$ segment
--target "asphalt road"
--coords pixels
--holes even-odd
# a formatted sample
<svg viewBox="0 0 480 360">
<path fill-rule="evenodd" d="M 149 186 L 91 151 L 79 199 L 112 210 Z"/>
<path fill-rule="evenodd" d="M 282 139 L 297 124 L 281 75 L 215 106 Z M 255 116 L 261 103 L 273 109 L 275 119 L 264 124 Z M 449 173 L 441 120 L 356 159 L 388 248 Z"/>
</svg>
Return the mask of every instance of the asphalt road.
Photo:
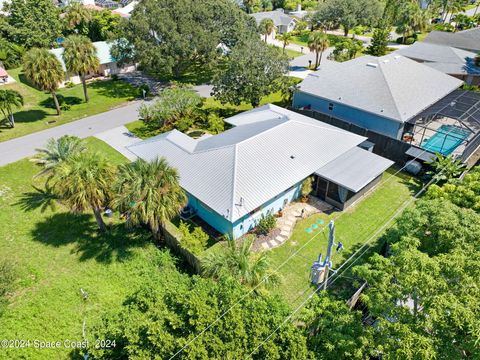
<svg viewBox="0 0 480 360">
<path fill-rule="evenodd" d="M 129 103 L 125 106 L 106 112 L 92 116 L 66 124 L 3 142 L 0 142 L 0 166 L 6 165 L 24 158 L 29 157 L 35 154 L 37 148 L 43 148 L 49 138 L 58 138 L 67 134 L 85 138 L 125 124 L 134 121 L 138 118 L 138 114 L 137 110 L 142 101 L 135 101 Z"/>
</svg>

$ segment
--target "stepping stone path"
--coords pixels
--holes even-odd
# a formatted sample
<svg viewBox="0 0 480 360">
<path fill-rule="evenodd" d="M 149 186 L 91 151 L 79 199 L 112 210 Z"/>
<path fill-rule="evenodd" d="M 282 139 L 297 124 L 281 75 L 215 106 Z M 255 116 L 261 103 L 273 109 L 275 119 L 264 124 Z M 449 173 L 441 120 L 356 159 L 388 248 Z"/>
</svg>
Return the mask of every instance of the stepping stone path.
<svg viewBox="0 0 480 360">
<path fill-rule="evenodd" d="M 277 218 L 277 227 L 282 231 L 275 238 L 267 241 L 264 241 L 260 244 L 262 249 L 267 250 L 272 249 L 281 245 L 289 239 L 292 233 L 297 221 L 301 219 L 302 210 L 304 210 L 304 218 L 308 217 L 316 213 L 327 211 L 333 209 L 330 205 L 318 199 L 311 197 L 309 203 L 295 202 L 288 205 L 283 211 L 282 217 Z"/>
</svg>

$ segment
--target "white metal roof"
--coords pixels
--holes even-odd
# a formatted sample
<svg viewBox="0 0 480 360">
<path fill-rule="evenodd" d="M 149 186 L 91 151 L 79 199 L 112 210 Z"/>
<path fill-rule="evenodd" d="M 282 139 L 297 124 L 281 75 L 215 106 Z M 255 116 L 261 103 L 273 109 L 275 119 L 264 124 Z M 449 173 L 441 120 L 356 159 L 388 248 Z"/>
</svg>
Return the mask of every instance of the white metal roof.
<svg viewBox="0 0 480 360">
<path fill-rule="evenodd" d="M 394 162 L 365 150 L 358 147 L 356 147 L 343 154 L 315 172 L 318 175 L 356 193 L 362 189 L 374 179 L 383 173 L 387 169 L 394 164 Z"/>
<path fill-rule="evenodd" d="M 217 135 L 200 140 L 195 140 L 175 130 L 131 146 L 128 149 L 140 158 L 151 160 L 157 157 L 165 157 L 170 165 L 179 170 L 181 187 L 233 223 L 266 202 L 312 174 L 317 170 L 363 142 L 365 138 L 274 105 L 267 105 L 228 119 L 227 122 L 235 123 L 236 127 Z"/>
<path fill-rule="evenodd" d="M 106 64 L 111 63 L 117 61 L 111 56 L 110 51 L 112 44 L 105 41 L 100 41 L 96 42 L 93 42 L 94 47 L 95 45 L 97 55 L 99 59 L 100 64 Z M 64 70 L 66 70 L 65 64 L 63 60 L 63 54 L 64 50 L 63 46 L 58 48 L 48 50 L 54 54 L 61 63 Z"/>
<path fill-rule="evenodd" d="M 405 122 L 462 85 L 462 81 L 422 64 L 399 55 L 387 55 L 381 57 L 365 56 L 339 64 L 338 66 L 322 68 L 307 77 L 300 85 L 300 91 L 381 116 L 401 122 Z"/>
</svg>

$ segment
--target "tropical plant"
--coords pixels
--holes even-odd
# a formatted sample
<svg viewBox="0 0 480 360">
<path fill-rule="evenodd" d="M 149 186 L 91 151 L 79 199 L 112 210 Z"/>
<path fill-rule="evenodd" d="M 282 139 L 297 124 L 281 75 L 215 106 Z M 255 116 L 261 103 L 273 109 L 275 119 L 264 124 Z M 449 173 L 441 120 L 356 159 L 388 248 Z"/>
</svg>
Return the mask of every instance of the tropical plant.
<svg viewBox="0 0 480 360">
<path fill-rule="evenodd" d="M 267 256 L 265 252 L 258 253 L 252 252 L 252 247 L 256 237 L 250 235 L 238 242 L 232 239 L 228 240 L 225 248 L 220 253 L 209 252 L 202 260 L 203 274 L 210 277 L 217 278 L 227 277 L 231 276 L 246 286 L 253 287 L 261 286 L 265 288 L 271 288 L 279 284 L 280 279 L 278 274 L 270 270 L 270 265 Z"/>
<path fill-rule="evenodd" d="M 81 79 L 83 87 L 85 101 L 89 102 L 85 76 L 90 72 L 97 70 L 100 64 L 96 49 L 92 42 L 87 37 L 79 35 L 71 35 L 66 40 L 64 44 L 63 60 L 68 71 L 72 73 L 78 73 Z"/>
<path fill-rule="evenodd" d="M 313 177 L 310 176 L 304 180 L 302 184 L 301 191 L 302 198 L 307 199 L 310 194 L 313 190 Z"/>
<path fill-rule="evenodd" d="M 349 60 L 355 58 L 357 53 L 363 48 L 363 43 L 359 40 L 354 40 L 347 38 L 342 39 L 344 40 L 337 42 L 334 49 L 332 52 L 331 57 L 336 61 L 341 62 Z"/>
<path fill-rule="evenodd" d="M 92 12 L 78 0 L 74 0 L 69 2 L 67 6 L 65 7 L 64 18 L 63 18 L 66 23 L 67 27 L 71 30 L 78 28 L 81 24 L 87 25 L 91 22 L 92 18 Z"/>
<path fill-rule="evenodd" d="M 281 42 L 282 40 L 283 48 L 283 53 L 285 53 L 286 46 L 289 45 L 292 39 L 292 34 L 287 32 L 284 33 L 278 36 L 278 38 Z"/>
<path fill-rule="evenodd" d="M 262 235 L 266 235 L 272 230 L 276 227 L 276 219 L 274 215 L 272 214 L 268 214 L 266 215 L 262 215 L 256 226 L 256 233 Z"/>
<path fill-rule="evenodd" d="M 427 175 L 431 176 L 435 181 L 441 183 L 457 177 L 461 175 L 464 170 L 465 172 L 466 166 L 460 159 L 454 159 L 451 155 L 447 156 L 437 153 L 435 157 L 431 160 L 426 163 L 432 167 L 432 170 L 427 172 Z"/>
<path fill-rule="evenodd" d="M 42 90 L 50 92 L 53 98 L 56 110 L 57 110 L 57 115 L 61 115 L 61 110 L 58 101 L 56 93 L 60 83 L 64 80 L 65 74 L 62 68 L 62 65 L 55 55 L 46 49 L 34 48 L 25 54 L 23 67 L 25 75 L 31 82 L 35 86 Z"/>
<path fill-rule="evenodd" d="M 177 170 L 169 166 L 167 162 L 164 158 L 157 158 L 149 162 L 140 159 L 128 164 L 120 166 L 116 182 L 114 187 L 116 196 L 113 200 L 113 205 L 121 212 L 126 214 L 127 224 L 131 226 L 134 225 L 147 224 L 150 228 L 155 237 L 158 236 L 165 223 L 178 215 L 180 211 L 187 203 L 187 198 L 185 193 L 179 184 L 179 176 Z"/>
<path fill-rule="evenodd" d="M 198 254 L 202 253 L 205 249 L 207 245 L 209 239 L 209 235 L 204 232 L 201 227 L 195 226 L 191 231 L 188 224 L 182 221 L 181 221 L 178 228 L 182 236 L 180 241 L 182 246 L 188 250 L 192 251 L 193 253 Z"/>
<path fill-rule="evenodd" d="M 322 57 L 323 53 L 329 46 L 329 41 L 327 36 L 324 32 L 316 31 L 310 34 L 308 38 L 308 48 L 316 54 L 315 63 L 315 69 L 317 69 L 321 62 Z"/>
<path fill-rule="evenodd" d="M 60 164 L 79 154 L 87 149 L 84 141 L 76 136 L 65 135 L 57 139 L 50 138 L 47 142 L 45 148 L 40 149 L 36 149 L 37 153 L 31 160 L 32 161 L 43 167 L 43 169 L 35 177 L 46 175 L 53 176 L 56 170 Z"/>
<path fill-rule="evenodd" d="M 3 65 L 4 69 L 10 69 L 22 66 L 21 65 L 23 56 L 25 52 L 23 46 L 18 45 L 12 42 L 10 42 L 5 39 L 0 38 L 0 60 Z"/>
<path fill-rule="evenodd" d="M 207 130 L 212 134 L 218 134 L 224 131 L 224 128 L 225 124 L 223 118 L 222 118 L 217 114 L 214 112 L 212 112 L 208 114 L 207 121 Z"/>
<path fill-rule="evenodd" d="M 8 89 L 0 89 L 0 109 L 5 119 L 9 122 L 11 127 L 15 127 L 15 121 L 13 111 L 14 108 L 18 108 L 24 105 L 24 101 L 23 96 L 18 92 L 14 90 Z"/>
<path fill-rule="evenodd" d="M 264 39 L 265 43 L 267 42 L 267 38 L 274 32 L 275 28 L 275 26 L 273 20 L 268 18 L 262 19 L 259 25 L 259 31 L 263 36 L 264 34 Z"/>
<path fill-rule="evenodd" d="M 100 231 L 106 231 L 106 226 L 102 217 L 102 210 L 112 198 L 112 187 L 115 177 L 115 169 L 101 154 L 85 151 L 72 156 L 58 165 L 55 170 L 53 188 L 62 203 L 75 213 L 84 212 L 88 210 L 92 210 Z"/>
</svg>

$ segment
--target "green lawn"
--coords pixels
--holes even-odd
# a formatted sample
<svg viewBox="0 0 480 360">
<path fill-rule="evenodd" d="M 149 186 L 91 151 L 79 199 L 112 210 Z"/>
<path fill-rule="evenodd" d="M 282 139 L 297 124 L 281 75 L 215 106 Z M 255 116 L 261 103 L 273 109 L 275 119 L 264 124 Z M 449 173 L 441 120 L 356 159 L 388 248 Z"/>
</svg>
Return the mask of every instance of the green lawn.
<svg viewBox="0 0 480 360">
<path fill-rule="evenodd" d="M 114 81 L 110 80 L 93 82 L 88 85 L 90 99 L 89 103 L 85 103 L 83 99 L 83 90 L 81 85 L 77 85 L 71 88 L 64 88 L 59 90 L 58 93 L 65 97 L 66 102 L 72 104 L 71 109 L 63 112 L 61 116 L 57 116 L 51 100 L 51 95 L 38 90 L 29 85 L 20 69 L 16 69 L 8 70 L 8 72 L 17 82 L 13 84 L 4 86 L 5 89 L 11 89 L 19 91 L 24 97 L 25 105 L 14 114 L 16 122 L 16 127 L 12 129 L 5 123 L 0 124 L 0 141 L 3 141 L 70 122 L 84 117 L 107 111 L 113 108 L 121 105 L 128 101 L 132 100 L 138 95 L 138 91 L 130 85 L 122 81 Z"/>
<path fill-rule="evenodd" d="M 308 39 L 310 33 L 312 33 L 308 30 L 304 30 L 300 35 L 293 36 L 291 42 L 298 45 L 302 46 L 306 48 L 308 47 Z M 342 41 L 346 38 L 340 35 L 328 34 L 327 35 L 328 39 L 331 47 L 333 47 L 340 41 Z"/>
<path fill-rule="evenodd" d="M 284 266 L 279 271 L 283 281 L 280 287 L 275 291 L 284 296 L 293 305 L 297 304 L 305 297 L 304 290 L 308 296 L 313 287 L 309 286 L 310 268 L 320 253 L 326 254 L 328 228 L 323 234 L 318 230 L 313 233 L 308 233 L 304 230 L 320 218 L 324 220 L 324 224 L 319 229 L 326 227 L 332 218 L 339 218 L 335 221 L 336 231 L 336 241 L 342 242 L 345 247 L 344 251 L 333 256 L 333 268 L 336 268 L 383 225 L 387 222 L 390 217 L 409 199 L 413 196 L 418 184 L 410 177 L 402 173 L 391 178 L 390 177 L 395 171 L 390 169 L 385 174 L 378 188 L 355 206 L 342 213 L 335 212 L 329 215 L 323 214 L 317 214 L 298 222 L 290 239 L 280 247 L 272 250 L 269 255 L 273 268 L 277 268 L 287 258 L 315 236 L 307 245 Z"/>
<path fill-rule="evenodd" d="M 156 276 L 159 253 L 151 241 L 148 233 L 130 231 L 115 218 L 111 221 L 111 228 L 106 235 L 98 235 L 94 219 L 91 214 L 72 215 L 60 207 L 53 211 L 47 208 L 43 213 L 40 208 L 40 197 L 31 185 L 41 186 L 44 182 L 31 179 L 40 169 L 26 159 L 0 168 L 0 257 L 12 261 L 18 275 L 15 292 L 7 310 L 0 320 L 1 338 L 11 339 L 82 340 L 82 329 L 84 318 L 87 337 L 93 325 L 105 311 L 118 308 L 127 295 L 134 291 L 146 276 Z M 67 359 L 70 354 L 68 349 L 41 350 L 31 349 L 0 349 L 0 359 Z M 118 164 L 127 161 L 123 156 L 99 140 L 92 138 L 87 140 L 90 147 L 103 153 L 113 162 Z M 80 292 L 80 287 L 89 294 L 88 300 L 83 301 Z"/>
</svg>

